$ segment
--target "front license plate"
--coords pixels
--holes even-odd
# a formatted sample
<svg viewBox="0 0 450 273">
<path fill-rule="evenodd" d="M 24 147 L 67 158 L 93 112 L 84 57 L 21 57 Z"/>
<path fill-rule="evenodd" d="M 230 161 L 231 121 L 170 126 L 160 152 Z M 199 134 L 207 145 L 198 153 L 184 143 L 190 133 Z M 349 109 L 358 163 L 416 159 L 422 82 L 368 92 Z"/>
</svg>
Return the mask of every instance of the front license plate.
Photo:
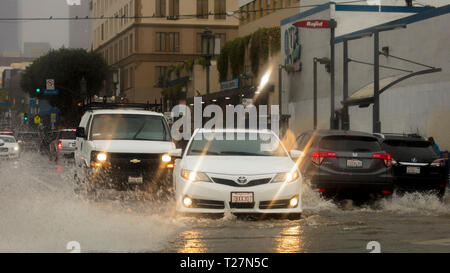
<svg viewBox="0 0 450 273">
<path fill-rule="evenodd" d="M 128 179 L 128 183 L 143 183 L 143 177 L 141 176 L 129 176 Z"/>
<path fill-rule="evenodd" d="M 347 167 L 355 168 L 359 168 L 363 166 L 363 164 L 361 160 L 350 159 L 352 160 L 347 160 Z"/>
<path fill-rule="evenodd" d="M 406 170 L 407 174 L 420 174 L 420 167 L 412 167 L 408 166 Z"/>
<path fill-rule="evenodd" d="M 253 203 L 254 197 L 254 193 L 252 192 L 232 192 L 231 195 L 231 202 L 234 203 Z"/>
</svg>

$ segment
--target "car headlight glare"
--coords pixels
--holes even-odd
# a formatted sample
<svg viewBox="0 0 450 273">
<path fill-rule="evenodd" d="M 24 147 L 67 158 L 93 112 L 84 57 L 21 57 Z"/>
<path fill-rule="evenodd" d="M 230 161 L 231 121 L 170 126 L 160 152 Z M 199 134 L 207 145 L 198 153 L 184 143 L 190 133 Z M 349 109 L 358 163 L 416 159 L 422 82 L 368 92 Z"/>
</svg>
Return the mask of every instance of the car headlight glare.
<svg viewBox="0 0 450 273">
<path fill-rule="evenodd" d="M 299 175 L 298 171 L 295 171 L 291 172 L 279 173 L 273 178 L 272 182 L 274 183 L 281 182 L 292 182 L 298 179 Z"/>
<path fill-rule="evenodd" d="M 16 145 L 14 148 L 14 151 L 18 151 L 19 149 L 18 145 L 17 147 Z"/>
<path fill-rule="evenodd" d="M 163 162 L 167 162 L 166 163 L 171 161 L 171 156 L 167 154 L 164 154 L 161 159 L 162 159 Z"/>
<path fill-rule="evenodd" d="M 181 176 L 185 179 L 190 181 L 191 182 L 200 182 L 198 181 L 207 182 L 211 182 L 210 178 L 204 173 L 202 172 L 197 172 L 183 169 L 181 172 Z"/>
<path fill-rule="evenodd" d="M 98 153 L 96 158 L 97 158 L 98 161 L 102 162 L 106 161 L 107 157 L 106 153 Z"/>
</svg>

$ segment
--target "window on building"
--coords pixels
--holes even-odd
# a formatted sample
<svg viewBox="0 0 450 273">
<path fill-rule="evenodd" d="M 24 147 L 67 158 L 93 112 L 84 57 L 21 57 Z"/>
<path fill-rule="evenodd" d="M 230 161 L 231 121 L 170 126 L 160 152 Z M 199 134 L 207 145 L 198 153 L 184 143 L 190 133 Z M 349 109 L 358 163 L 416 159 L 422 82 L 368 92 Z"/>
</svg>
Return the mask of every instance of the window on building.
<svg viewBox="0 0 450 273">
<path fill-rule="evenodd" d="M 167 67 L 165 66 L 155 66 L 155 85 L 158 87 L 163 87 L 165 75 L 167 70 Z"/>
<path fill-rule="evenodd" d="M 215 0 L 214 7 L 215 19 L 226 19 L 226 1 L 222 0 Z"/>
<path fill-rule="evenodd" d="M 216 33 L 215 36 L 217 38 L 219 38 L 220 48 L 222 49 L 226 42 L 226 33 Z"/>
<path fill-rule="evenodd" d="M 129 50 L 131 55 L 134 51 L 134 46 L 133 48 L 134 44 L 133 39 L 133 34 L 130 34 L 129 43 Z"/>
<path fill-rule="evenodd" d="M 169 0 L 169 15 L 170 17 L 174 17 L 179 16 L 179 1 L 181 0 Z"/>
<path fill-rule="evenodd" d="M 129 87 L 131 88 L 134 87 L 134 67 L 130 67 L 129 71 L 130 71 L 129 83 Z"/>
<path fill-rule="evenodd" d="M 119 60 L 122 59 L 123 47 L 122 41 L 120 38 L 119 43 Z"/>
<path fill-rule="evenodd" d="M 104 38 L 104 24 L 102 24 L 101 27 L 101 39 L 103 42 Z"/>
<path fill-rule="evenodd" d="M 279 7 L 279 0 L 273 0 L 273 10 L 277 10 Z"/>
<path fill-rule="evenodd" d="M 263 9 L 264 11 L 263 6 L 264 8 L 263 3 L 264 3 L 263 1 L 265 0 L 258 0 L 259 2 L 257 3 L 259 4 L 258 7 L 259 12 L 258 10 L 259 17 L 263 17 Z"/>
<path fill-rule="evenodd" d="M 162 32 L 157 32 L 156 35 L 156 51 L 171 52 L 178 52 L 180 49 L 180 45 L 179 32 L 172 32 L 168 33 Z"/>
<path fill-rule="evenodd" d="M 266 5 L 265 7 L 266 11 L 266 15 L 271 13 L 271 7 L 272 9 L 271 5 L 271 1 L 273 0 L 266 0 Z"/>
<path fill-rule="evenodd" d="M 250 15 L 251 20 L 255 20 L 256 18 L 256 11 L 255 13 L 256 7 L 256 1 L 254 1 L 250 3 L 250 13 L 251 17 Z"/>
<path fill-rule="evenodd" d="M 208 15 L 209 11 L 208 6 L 208 0 L 197 0 L 197 17 L 203 19 L 208 19 Z"/>
<path fill-rule="evenodd" d="M 156 16 L 159 17 L 165 17 L 166 15 L 166 0 L 156 0 Z"/>
<path fill-rule="evenodd" d="M 114 59 L 113 63 L 116 63 L 118 60 L 118 45 L 119 44 L 115 43 L 114 48 Z"/>
<path fill-rule="evenodd" d="M 129 52 L 128 41 L 128 37 L 127 35 L 124 39 L 124 57 L 128 56 Z"/>
<path fill-rule="evenodd" d="M 125 16 L 124 21 L 125 26 L 128 22 L 128 15 L 129 17 L 128 12 L 128 4 L 126 4 L 124 8 L 124 18 Z"/>
<path fill-rule="evenodd" d="M 201 53 L 202 49 L 202 33 L 196 33 L 196 49 L 197 53 Z"/>
</svg>

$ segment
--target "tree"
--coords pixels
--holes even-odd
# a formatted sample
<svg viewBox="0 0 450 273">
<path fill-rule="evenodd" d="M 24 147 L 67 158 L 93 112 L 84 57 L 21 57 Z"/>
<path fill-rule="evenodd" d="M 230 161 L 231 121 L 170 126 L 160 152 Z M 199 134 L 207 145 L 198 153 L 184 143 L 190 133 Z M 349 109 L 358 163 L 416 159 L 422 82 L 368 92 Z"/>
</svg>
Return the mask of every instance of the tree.
<svg viewBox="0 0 450 273">
<path fill-rule="evenodd" d="M 97 94 L 102 88 L 107 76 L 108 67 L 99 53 L 89 52 L 83 49 L 70 49 L 62 48 L 58 50 L 52 50 L 47 54 L 37 59 L 22 73 L 21 84 L 22 89 L 32 97 L 36 97 L 40 99 L 47 99 L 53 106 L 58 108 L 65 119 L 73 123 L 77 122 L 79 107 L 76 105 L 87 95 L 92 95 Z M 45 95 L 46 79 L 55 79 L 55 88 L 59 91 L 58 95 Z M 81 81 L 83 77 L 86 80 L 87 94 L 81 94 Z M 38 87 L 42 91 L 38 93 L 35 91 Z"/>
</svg>

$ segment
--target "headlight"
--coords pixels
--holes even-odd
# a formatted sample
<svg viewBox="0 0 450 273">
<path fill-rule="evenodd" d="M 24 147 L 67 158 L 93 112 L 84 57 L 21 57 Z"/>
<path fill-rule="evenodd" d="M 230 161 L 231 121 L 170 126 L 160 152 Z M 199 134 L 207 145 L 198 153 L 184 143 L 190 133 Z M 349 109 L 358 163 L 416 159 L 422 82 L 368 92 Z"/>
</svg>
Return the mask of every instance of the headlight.
<svg viewBox="0 0 450 273">
<path fill-rule="evenodd" d="M 18 151 L 19 149 L 18 145 L 17 147 L 16 145 L 14 148 L 14 151 Z"/>
<path fill-rule="evenodd" d="M 96 158 L 97 158 L 98 161 L 102 162 L 106 161 L 107 157 L 106 153 L 98 153 Z"/>
<path fill-rule="evenodd" d="M 170 162 L 171 160 L 171 156 L 167 154 L 164 154 L 162 157 L 162 161 L 165 162 Z"/>
<path fill-rule="evenodd" d="M 291 172 L 279 173 L 273 178 L 272 183 L 283 182 L 292 182 L 296 180 L 299 176 L 299 175 L 298 171 L 293 171 L 295 172 Z"/>
<path fill-rule="evenodd" d="M 198 181 L 207 182 L 212 182 L 208 176 L 205 173 L 201 172 L 196 172 L 188 170 L 183 169 L 181 172 L 181 175 L 183 178 L 192 182 L 200 182 Z"/>
</svg>

